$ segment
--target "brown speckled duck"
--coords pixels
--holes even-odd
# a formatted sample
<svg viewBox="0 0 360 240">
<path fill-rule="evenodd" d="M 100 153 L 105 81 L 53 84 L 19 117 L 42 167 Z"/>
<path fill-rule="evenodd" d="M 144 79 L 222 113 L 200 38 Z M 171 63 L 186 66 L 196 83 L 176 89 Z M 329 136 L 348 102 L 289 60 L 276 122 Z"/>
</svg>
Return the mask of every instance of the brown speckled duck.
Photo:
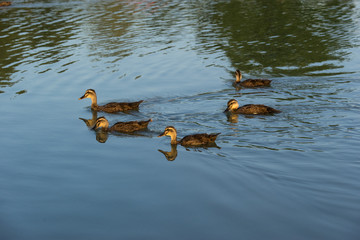
<svg viewBox="0 0 360 240">
<path fill-rule="evenodd" d="M 234 83 L 235 87 L 256 88 L 254 87 L 269 87 L 271 83 L 271 80 L 265 79 L 249 79 L 242 81 L 242 75 L 240 71 L 238 70 L 235 71 L 236 80 Z"/>
<path fill-rule="evenodd" d="M 10 1 L 4 1 L 0 2 L 0 7 L 9 6 L 12 4 Z"/>
<path fill-rule="evenodd" d="M 109 124 L 108 120 L 104 117 L 99 117 L 96 122 L 94 128 L 96 130 L 100 128 L 105 131 L 113 131 L 125 133 L 129 133 L 145 129 L 152 120 L 153 119 L 151 119 L 144 121 L 135 121 L 123 122 L 119 122 L 115 123 L 112 127 L 109 128 Z"/>
<path fill-rule="evenodd" d="M 233 99 L 232 99 L 228 101 L 226 110 L 223 112 L 234 113 L 244 114 L 255 115 L 265 115 L 277 113 L 280 113 L 281 111 L 274 109 L 274 108 L 259 104 L 249 104 L 239 107 L 237 100 Z"/>
<path fill-rule="evenodd" d="M 206 133 L 190 135 L 186 136 L 179 141 L 177 141 L 177 133 L 176 129 L 172 126 L 167 126 L 164 131 L 164 132 L 159 135 L 158 137 L 166 136 L 170 136 L 171 138 L 171 144 L 179 144 L 183 146 L 196 147 L 205 146 L 215 144 L 215 141 L 217 137 L 220 133 L 212 134 L 206 134 Z"/>
<path fill-rule="evenodd" d="M 95 90 L 91 89 L 88 89 L 83 96 L 78 99 L 80 100 L 86 98 L 90 98 L 92 102 L 91 107 L 93 110 L 97 111 L 101 111 L 109 113 L 113 113 L 122 111 L 137 110 L 138 110 L 139 106 L 143 101 L 143 100 L 136 102 L 111 102 L 105 105 L 101 106 L 100 107 L 97 103 L 97 98 Z"/>
</svg>

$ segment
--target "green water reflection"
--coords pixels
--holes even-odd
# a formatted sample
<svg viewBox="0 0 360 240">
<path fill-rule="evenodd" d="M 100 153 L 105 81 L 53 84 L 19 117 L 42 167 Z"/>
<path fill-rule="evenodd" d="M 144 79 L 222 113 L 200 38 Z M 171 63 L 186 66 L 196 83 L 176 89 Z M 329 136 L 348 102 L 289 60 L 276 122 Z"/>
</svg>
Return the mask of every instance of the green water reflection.
<svg viewBox="0 0 360 240">
<path fill-rule="evenodd" d="M 140 8 L 135 4 L 116 2 L 101 4 L 90 2 L 80 6 L 75 3 L 68 2 L 63 6 L 44 4 L 31 9 L 32 4 L 17 6 L 15 2 L 13 7 L 0 11 L 0 27 L 1 31 L 0 46 L 0 88 L 10 87 L 24 79 L 12 77 L 21 65 L 49 66 L 37 71 L 40 74 L 52 69 L 50 65 L 69 57 L 67 65 L 79 60 L 71 59 L 79 46 L 86 43 L 93 58 L 108 58 L 112 62 L 130 55 L 136 48 L 162 45 L 164 49 L 180 39 L 185 25 L 194 29 L 196 37 L 196 50 L 201 53 L 213 53 L 220 50 L 231 62 L 232 66 L 248 73 L 264 73 L 276 76 L 289 76 L 305 74 L 329 75 L 342 73 L 343 62 L 349 53 L 348 49 L 354 45 L 352 32 L 357 27 L 354 20 L 355 8 L 353 1 L 305 1 L 254 0 L 250 1 L 223 1 L 207 4 L 201 1 L 181 3 L 174 2 L 158 3 Z M 60 67 L 59 72 L 66 70 Z"/>
<path fill-rule="evenodd" d="M 353 17 L 355 6 L 352 1 L 308 1 L 254 0 L 252 1 L 230 1 L 212 4 L 210 11 L 204 11 L 201 17 L 198 38 L 204 48 L 210 50 L 215 47 L 223 49 L 235 69 L 239 68 L 247 72 L 264 72 L 274 75 L 299 75 L 303 74 L 316 75 L 341 74 L 342 63 L 350 52 L 346 50 L 352 47 L 353 31 L 357 25 Z M 206 34 L 210 31 L 214 31 L 216 33 Z"/>
</svg>

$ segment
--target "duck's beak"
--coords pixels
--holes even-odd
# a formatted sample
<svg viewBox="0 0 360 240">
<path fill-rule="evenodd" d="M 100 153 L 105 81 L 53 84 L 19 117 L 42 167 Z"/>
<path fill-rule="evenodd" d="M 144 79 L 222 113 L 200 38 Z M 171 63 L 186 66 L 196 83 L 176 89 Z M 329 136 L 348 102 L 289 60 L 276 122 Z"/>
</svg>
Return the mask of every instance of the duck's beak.
<svg viewBox="0 0 360 240">
<path fill-rule="evenodd" d="M 83 118 L 78 118 L 81 120 L 85 122 L 89 121 L 88 120 Z"/>
<path fill-rule="evenodd" d="M 229 107 L 227 107 L 224 111 L 224 113 L 229 111 Z"/>
<path fill-rule="evenodd" d="M 85 98 L 85 93 L 83 96 L 78 99 L 79 100 L 81 100 Z"/>
<path fill-rule="evenodd" d="M 158 149 L 158 151 L 164 154 L 165 156 L 167 152 L 162 150 Z"/>
<path fill-rule="evenodd" d="M 159 135 L 157 136 L 160 137 L 165 136 L 165 131 Z"/>
</svg>

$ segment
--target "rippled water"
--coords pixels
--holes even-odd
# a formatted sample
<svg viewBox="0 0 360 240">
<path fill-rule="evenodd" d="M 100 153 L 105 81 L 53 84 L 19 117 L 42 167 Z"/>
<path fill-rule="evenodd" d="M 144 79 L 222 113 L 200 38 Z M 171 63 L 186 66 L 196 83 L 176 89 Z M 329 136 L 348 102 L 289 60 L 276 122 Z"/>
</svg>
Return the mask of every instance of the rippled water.
<svg viewBox="0 0 360 240">
<path fill-rule="evenodd" d="M 360 127 L 360 67 L 359 26 L 360 6 L 358 1 L 283 1 L 279 0 L 221 1 L 89 1 L 13 1 L 12 6 L 0 8 L 0 150 L 0 239 L 320 239 L 360 239 L 360 163 L 359 159 Z M 112 123 L 152 118 L 148 130 L 129 135 L 121 134 L 97 135 L 78 118 L 91 119 L 103 115 Z M 180 137 L 191 133 L 222 132 L 217 141 L 218 148 L 198 148 L 170 147 L 170 138 L 157 138 L 167 125 L 175 126 Z M 99 102 L 145 100 L 139 111 L 117 114 L 91 113 L 89 99 L 77 101 L 89 87 L 97 90 Z M 282 113 L 272 116 L 235 116 L 228 118 L 223 112 L 230 98 L 236 98 L 241 104 L 260 103 L 280 109 Z M 272 78 L 271 88 L 235 90 L 232 86 L 235 69 L 241 69 L 245 77 Z"/>
</svg>

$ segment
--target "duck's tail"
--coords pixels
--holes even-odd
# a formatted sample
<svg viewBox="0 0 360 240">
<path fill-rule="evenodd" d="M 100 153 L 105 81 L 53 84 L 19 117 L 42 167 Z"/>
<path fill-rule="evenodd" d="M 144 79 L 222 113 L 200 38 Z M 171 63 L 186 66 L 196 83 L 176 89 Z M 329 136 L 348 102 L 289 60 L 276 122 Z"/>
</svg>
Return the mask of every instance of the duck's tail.
<svg viewBox="0 0 360 240">
<path fill-rule="evenodd" d="M 139 105 L 145 100 L 141 100 L 137 102 L 134 102 L 132 103 L 133 107 L 137 107 L 138 109 Z"/>
<path fill-rule="evenodd" d="M 144 121 L 140 121 L 139 124 L 145 127 L 147 127 L 149 123 L 153 121 L 151 118 L 149 119 Z"/>
<path fill-rule="evenodd" d="M 221 134 L 222 133 L 216 133 L 212 134 L 209 134 L 211 140 L 214 141 L 216 140 L 217 136 Z"/>
<path fill-rule="evenodd" d="M 282 111 L 272 108 L 270 109 L 271 111 L 271 113 L 281 113 Z"/>
</svg>

